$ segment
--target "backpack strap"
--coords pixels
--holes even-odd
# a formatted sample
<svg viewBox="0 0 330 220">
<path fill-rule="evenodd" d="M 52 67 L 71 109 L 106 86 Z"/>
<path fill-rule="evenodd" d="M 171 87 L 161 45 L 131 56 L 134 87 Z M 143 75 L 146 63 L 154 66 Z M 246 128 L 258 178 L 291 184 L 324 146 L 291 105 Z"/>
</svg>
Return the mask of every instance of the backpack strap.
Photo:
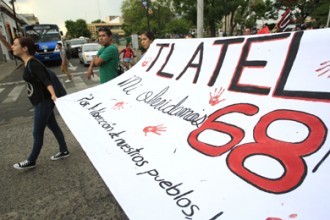
<svg viewBox="0 0 330 220">
<path fill-rule="evenodd" d="M 50 76 L 49 76 L 47 68 L 42 62 L 37 59 L 33 58 L 32 58 L 28 61 L 27 66 L 28 72 L 33 76 L 39 81 L 40 81 L 40 80 L 36 74 L 33 74 L 31 67 L 31 66 L 30 62 L 33 60 L 34 60 L 41 64 L 44 70 L 45 71 L 48 78 L 50 81 Z"/>
<path fill-rule="evenodd" d="M 31 66 L 30 62 L 33 60 L 34 60 L 41 64 L 44 69 L 46 72 L 47 74 L 47 68 L 42 62 L 37 59 L 33 58 L 32 58 L 28 61 L 27 66 L 29 73 L 33 74 L 31 68 L 30 64 Z"/>
<path fill-rule="evenodd" d="M 28 72 L 38 80 L 40 81 L 38 77 L 34 74 L 33 73 L 31 69 L 31 64 L 29 63 L 33 60 L 31 59 L 35 60 L 36 59 L 32 58 L 28 61 L 27 66 Z"/>
</svg>

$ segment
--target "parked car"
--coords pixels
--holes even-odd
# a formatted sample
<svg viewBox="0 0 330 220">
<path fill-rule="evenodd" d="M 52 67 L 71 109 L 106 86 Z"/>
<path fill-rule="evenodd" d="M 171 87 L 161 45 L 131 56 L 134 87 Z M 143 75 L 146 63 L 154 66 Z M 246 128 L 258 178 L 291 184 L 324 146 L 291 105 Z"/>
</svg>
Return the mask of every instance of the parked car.
<svg viewBox="0 0 330 220">
<path fill-rule="evenodd" d="M 101 46 L 97 43 L 87 43 L 82 45 L 79 51 L 79 56 L 78 54 L 81 63 L 83 63 L 85 65 L 89 65 L 93 58 L 97 53 Z"/>
<path fill-rule="evenodd" d="M 84 38 L 77 38 L 75 39 L 71 39 L 68 44 L 70 48 L 69 49 L 71 53 L 71 57 L 76 57 L 77 59 L 78 55 L 79 51 L 78 51 L 81 46 L 86 43 L 87 43 L 87 40 Z"/>
</svg>

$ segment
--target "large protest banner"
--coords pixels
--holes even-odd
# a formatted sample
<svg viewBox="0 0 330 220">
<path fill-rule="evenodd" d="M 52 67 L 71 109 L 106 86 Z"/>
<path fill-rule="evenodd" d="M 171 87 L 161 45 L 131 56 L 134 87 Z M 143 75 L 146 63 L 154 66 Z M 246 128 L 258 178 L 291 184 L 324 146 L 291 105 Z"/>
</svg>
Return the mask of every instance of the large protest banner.
<svg viewBox="0 0 330 220">
<path fill-rule="evenodd" d="M 330 193 L 330 168 L 328 128 L 330 124 L 330 28 L 310 31 L 222 38 L 185 39 L 157 39 L 148 51 L 131 70 L 107 83 L 60 98 L 56 103 L 62 116 L 95 167 L 130 219 L 138 220 L 155 219 L 204 219 L 208 220 L 233 219 L 266 220 L 294 219 L 305 220 L 316 219 L 321 220 L 329 219 Z"/>
</svg>

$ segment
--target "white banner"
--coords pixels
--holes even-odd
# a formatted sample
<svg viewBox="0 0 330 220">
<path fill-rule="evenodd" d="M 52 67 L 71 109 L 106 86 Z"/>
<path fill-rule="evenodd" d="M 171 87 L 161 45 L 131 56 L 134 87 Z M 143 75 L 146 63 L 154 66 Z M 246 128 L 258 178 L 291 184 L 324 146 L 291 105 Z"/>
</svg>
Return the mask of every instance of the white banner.
<svg viewBox="0 0 330 220">
<path fill-rule="evenodd" d="M 167 39 L 157 40 L 139 62 L 128 72 L 107 83 L 60 98 L 56 103 L 60 113 L 99 173 L 130 219 L 138 220 L 155 219 L 199 219 L 216 220 L 227 219 L 273 220 L 297 219 L 301 220 L 320 219 L 330 219 L 330 214 L 327 209 L 330 205 L 329 172 L 330 168 L 328 128 L 330 124 L 329 108 L 330 92 L 330 28 L 311 31 L 237 37 L 193 39 Z"/>
</svg>

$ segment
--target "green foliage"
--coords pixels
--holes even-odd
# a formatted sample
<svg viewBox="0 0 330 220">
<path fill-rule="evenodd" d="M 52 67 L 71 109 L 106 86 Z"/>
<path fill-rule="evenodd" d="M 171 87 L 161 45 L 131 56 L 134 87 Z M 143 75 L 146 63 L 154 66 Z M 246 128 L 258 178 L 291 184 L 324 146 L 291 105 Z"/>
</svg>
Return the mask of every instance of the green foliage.
<svg viewBox="0 0 330 220">
<path fill-rule="evenodd" d="M 124 21 L 122 28 L 125 32 L 129 35 L 133 33 L 138 33 L 143 31 L 141 30 L 146 30 L 147 24 L 147 19 L 145 19 L 146 15 L 141 3 L 131 0 L 124 0 L 121 7 L 122 12 L 122 16 Z"/>
<path fill-rule="evenodd" d="M 125 32 L 129 35 L 135 33 L 141 33 L 144 31 L 148 30 L 148 18 L 149 20 L 149 24 L 150 30 L 160 35 L 164 34 L 164 29 L 167 23 L 168 23 L 176 17 L 173 12 L 167 5 L 169 2 L 169 0 L 161 0 L 154 2 L 149 1 L 149 5 L 148 10 L 143 6 L 142 1 L 128 0 L 124 0 L 121 7 L 124 23 L 122 27 Z"/>
<path fill-rule="evenodd" d="M 204 28 L 209 34 L 207 35 L 213 36 L 211 37 L 216 36 L 216 32 L 219 27 L 221 26 L 221 22 L 225 12 L 225 8 L 226 2 L 225 0 L 204 0 Z M 185 20 L 190 21 L 190 23 L 196 27 L 197 23 L 197 0 L 173 0 L 173 5 L 177 13 L 181 15 Z"/>
<path fill-rule="evenodd" d="M 317 24 L 317 26 L 325 26 L 329 10 L 330 2 L 329 0 L 308 0 L 310 1 L 302 0 L 291 1 L 289 0 L 276 0 L 273 5 L 273 8 L 270 14 L 274 14 L 278 13 L 279 10 L 285 10 L 289 8 L 290 8 L 293 14 L 295 24 L 303 24 L 306 18 L 310 16 L 315 19 L 315 24 Z"/>
<path fill-rule="evenodd" d="M 241 34 L 241 31 L 246 27 L 254 28 L 256 24 L 256 19 L 278 19 L 285 10 L 289 7 L 292 9 L 296 23 L 303 23 L 306 17 L 310 16 L 315 19 L 316 26 L 325 26 L 329 10 L 329 0 L 228 0 L 204 0 L 204 30 L 208 33 L 207 36 L 216 36 L 216 33 L 219 28 L 226 29 L 227 35 Z M 197 18 L 197 0 L 159 0 L 155 1 L 147 0 L 123 0 L 121 8 L 122 14 L 124 21 L 122 28 L 128 35 L 135 34 L 139 34 L 149 29 L 154 32 L 159 36 L 164 36 L 168 33 L 179 34 L 187 34 L 194 28 L 196 28 Z M 76 21 L 69 20 L 65 22 L 68 38 L 74 38 L 82 36 L 91 37 L 84 19 L 79 19 Z M 142 1 L 149 1 L 148 10 L 143 6 Z M 91 23 L 105 23 L 100 20 L 96 20 Z M 225 15 L 227 15 L 226 19 L 228 26 L 224 25 Z"/>
<path fill-rule="evenodd" d="M 99 23 L 107 23 L 99 19 L 96 20 L 91 22 L 92 24 Z"/>
<path fill-rule="evenodd" d="M 89 30 L 88 29 L 86 21 L 82 19 L 78 19 L 75 21 L 69 20 L 65 21 L 65 26 L 67 30 L 66 37 L 69 38 L 77 38 L 81 37 L 81 36 L 90 38 L 91 36 L 91 34 Z"/>
<path fill-rule="evenodd" d="M 176 34 L 184 35 L 189 34 L 192 26 L 191 22 L 190 22 L 186 20 L 181 18 L 182 19 L 175 19 L 166 24 L 165 31 L 165 33 L 169 33 Z"/>
<path fill-rule="evenodd" d="M 316 4 L 314 9 L 311 13 L 310 16 L 315 19 L 316 26 L 323 27 L 327 24 L 328 12 L 329 14 L 330 6 L 330 1 L 328 0 L 319 0 L 318 4 Z"/>
</svg>

